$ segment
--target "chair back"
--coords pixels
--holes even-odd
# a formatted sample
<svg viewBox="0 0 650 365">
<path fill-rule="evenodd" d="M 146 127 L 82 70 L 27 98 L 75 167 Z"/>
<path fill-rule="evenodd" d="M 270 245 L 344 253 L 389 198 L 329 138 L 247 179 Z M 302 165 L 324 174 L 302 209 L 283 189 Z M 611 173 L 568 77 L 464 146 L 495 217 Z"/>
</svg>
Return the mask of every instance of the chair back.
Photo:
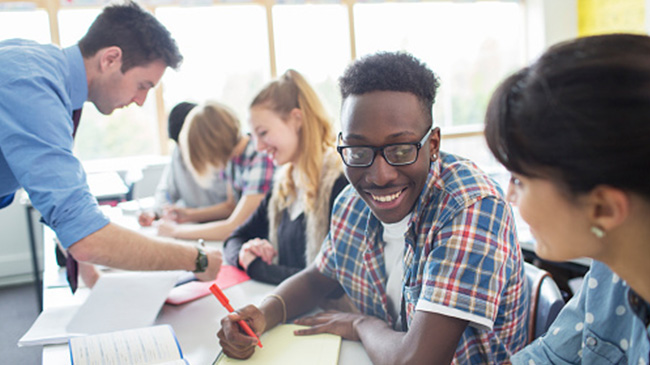
<svg viewBox="0 0 650 365">
<path fill-rule="evenodd" d="M 545 333 L 555 319 L 565 303 L 561 292 L 549 272 L 545 271 L 530 263 L 524 261 L 524 268 L 525 274 L 531 293 L 529 317 L 529 330 L 528 341 L 529 343 Z"/>
</svg>

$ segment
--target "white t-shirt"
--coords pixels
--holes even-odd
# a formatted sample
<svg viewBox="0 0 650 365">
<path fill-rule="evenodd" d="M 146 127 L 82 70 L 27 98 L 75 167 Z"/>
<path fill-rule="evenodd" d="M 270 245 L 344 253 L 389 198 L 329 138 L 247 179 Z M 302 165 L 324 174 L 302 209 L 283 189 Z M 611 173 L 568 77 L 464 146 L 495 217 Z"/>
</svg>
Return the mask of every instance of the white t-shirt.
<svg viewBox="0 0 650 365">
<path fill-rule="evenodd" d="M 393 329 L 401 329 L 401 321 L 398 320 L 401 304 L 401 285 L 403 274 L 403 257 L 405 241 L 405 237 L 408 227 L 408 223 L 412 216 L 412 212 L 397 223 L 382 223 L 383 228 L 384 254 L 385 265 L 387 276 L 386 293 L 387 291 L 388 307 L 389 313 L 395 322 L 393 324 Z"/>
</svg>

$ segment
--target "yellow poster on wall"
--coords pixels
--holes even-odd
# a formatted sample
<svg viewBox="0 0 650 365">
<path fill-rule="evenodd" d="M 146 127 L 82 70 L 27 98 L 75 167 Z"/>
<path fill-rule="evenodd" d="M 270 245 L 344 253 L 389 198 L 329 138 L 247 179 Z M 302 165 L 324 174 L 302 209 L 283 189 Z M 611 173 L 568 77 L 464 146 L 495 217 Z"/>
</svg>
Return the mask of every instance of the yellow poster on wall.
<svg viewBox="0 0 650 365">
<path fill-rule="evenodd" d="M 638 33 L 646 34 L 646 0 L 578 0 L 578 30 L 579 36 L 584 36 L 619 32 Z"/>
</svg>

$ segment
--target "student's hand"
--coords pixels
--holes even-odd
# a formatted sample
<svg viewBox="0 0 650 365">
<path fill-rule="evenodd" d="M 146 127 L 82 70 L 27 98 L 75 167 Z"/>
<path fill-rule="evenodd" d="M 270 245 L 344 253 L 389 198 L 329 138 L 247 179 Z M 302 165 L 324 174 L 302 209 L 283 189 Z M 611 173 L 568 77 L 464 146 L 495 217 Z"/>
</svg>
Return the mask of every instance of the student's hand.
<svg viewBox="0 0 650 365">
<path fill-rule="evenodd" d="M 245 321 L 258 337 L 265 331 L 266 324 L 266 320 L 262 312 L 256 306 L 249 305 L 228 315 L 221 320 L 221 328 L 217 334 L 222 349 L 227 356 L 238 359 L 245 359 L 250 357 L 254 352 L 258 340 L 246 334 L 241 328 L 237 322 L 241 320 Z"/>
<path fill-rule="evenodd" d="M 193 217 L 194 209 L 177 206 L 173 205 L 163 207 L 164 213 L 163 218 L 167 220 L 173 221 L 177 223 L 184 223 L 191 222 L 195 221 Z"/>
<path fill-rule="evenodd" d="M 158 226 L 157 234 L 160 236 L 169 237 L 175 237 L 175 233 L 178 225 L 174 222 L 172 221 L 162 220 Z"/>
<path fill-rule="evenodd" d="M 216 279 L 221 267 L 223 259 L 222 258 L 222 252 L 217 249 L 212 249 L 204 248 L 205 253 L 208 258 L 208 266 L 203 273 L 195 273 L 196 278 L 201 281 L 212 281 Z"/>
<path fill-rule="evenodd" d="M 347 340 L 358 341 L 360 340 L 356 330 L 357 325 L 368 316 L 361 314 L 333 311 L 326 311 L 320 312 L 312 316 L 301 318 L 294 321 L 295 324 L 310 326 L 310 328 L 295 331 L 295 335 L 309 335 L 323 333 L 329 333 L 338 335 Z"/>
<path fill-rule="evenodd" d="M 146 227 L 151 226 L 154 221 L 156 220 L 156 216 L 155 212 L 151 211 L 145 211 L 141 212 L 138 218 L 138 222 L 142 227 Z"/>
<path fill-rule="evenodd" d="M 250 240 L 243 245 L 239 253 L 239 264 L 245 269 L 247 269 L 248 265 L 258 257 L 259 257 L 266 263 L 270 265 L 272 264 L 272 259 L 277 255 L 277 251 L 273 247 L 266 239 L 255 238 L 255 239 Z"/>
</svg>

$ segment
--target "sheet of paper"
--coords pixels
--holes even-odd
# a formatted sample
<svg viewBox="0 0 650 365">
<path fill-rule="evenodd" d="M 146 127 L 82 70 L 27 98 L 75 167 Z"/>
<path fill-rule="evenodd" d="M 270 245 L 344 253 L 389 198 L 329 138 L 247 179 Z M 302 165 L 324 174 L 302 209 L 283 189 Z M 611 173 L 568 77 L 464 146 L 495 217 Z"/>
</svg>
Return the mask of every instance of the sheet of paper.
<svg viewBox="0 0 650 365">
<path fill-rule="evenodd" d="M 307 327 L 293 324 L 278 325 L 270 331 L 262 335 L 260 339 L 264 348 L 256 348 L 254 353 L 248 360 L 237 360 L 229 358 L 222 353 L 215 361 L 213 365 L 230 364 L 254 364 L 267 365 L 271 364 L 294 365 L 301 365 L 305 364 L 316 365 L 337 365 L 338 361 L 341 343 L 341 337 L 336 335 L 328 334 L 322 334 L 307 336 L 294 336 L 293 331 Z"/>
<path fill-rule="evenodd" d="M 74 338 L 69 341 L 70 352 L 73 365 L 106 364 L 158 364 L 182 359 L 183 355 L 173 330 L 168 324 L 150 327 L 126 330 L 88 336 Z"/>
<path fill-rule="evenodd" d="M 183 272 L 179 271 L 168 271 L 164 272 L 124 272 L 101 275 L 84 303 L 72 318 L 67 326 L 67 331 L 72 333 L 95 334 L 114 331 L 148 326 L 152 325 L 170 291 L 173 287 Z"/>
<path fill-rule="evenodd" d="M 234 266 L 228 265 L 222 265 L 220 271 L 216 280 L 208 282 L 203 282 L 193 281 L 180 285 L 179 285 L 172 289 L 166 301 L 167 304 L 179 305 L 201 298 L 210 294 L 211 293 L 209 288 L 214 282 L 223 290 L 232 286 L 250 279 L 248 275 L 243 271 Z"/>
<path fill-rule="evenodd" d="M 31 327 L 22 337 L 18 342 L 18 346 L 28 346 L 65 343 L 76 334 L 69 333 L 65 328 L 80 306 L 66 306 L 64 307 L 55 307 L 46 309 L 42 311 Z"/>
</svg>

